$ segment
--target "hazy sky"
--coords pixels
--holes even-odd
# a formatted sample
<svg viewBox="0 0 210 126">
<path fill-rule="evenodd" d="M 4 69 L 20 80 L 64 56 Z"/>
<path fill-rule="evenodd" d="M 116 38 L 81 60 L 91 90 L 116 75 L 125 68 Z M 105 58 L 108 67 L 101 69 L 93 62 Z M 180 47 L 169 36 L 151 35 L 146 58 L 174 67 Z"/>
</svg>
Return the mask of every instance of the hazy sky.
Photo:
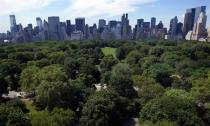
<svg viewBox="0 0 210 126">
<path fill-rule="evenodd" d="M 186 11 L 186 9 L 203 5 L 207 6 L 207 15 L 209 19 L 206 26 L 210 26 L 210 0 L 0 0 L 0 32 L 4 32 L 10 29 L 9 14 L 15 14 L 16 16 L 17 23 L 21 23 L 25 27 L 29 23 L 36 25 L 36 20 L 35 22 L 36 17 L 40 17 L 43 19 L 47 19 L 48 16 L 60 16 L 61 21 L 65 21 L 67 19 L 71 19 L 74 24 L 74 17 L 86 17 L 86 23 L 92 25 L 92 23 L 98 23 L 98 19 L 101 18 L 108 20 L 114 19 L 119 20 L 122 13 L 128 12 L 130 21 L 132 25 L 136 24 L 136 19 L 140 18 L 144 18 L 146 21 L 150 21 L 150 17 L 156 17 L 158 22 L 162 20 L 165 26 L 168 27 L 171 18 L 178 15 L 179 21 L 183 22 L 184 15 Z"/>
</svg>

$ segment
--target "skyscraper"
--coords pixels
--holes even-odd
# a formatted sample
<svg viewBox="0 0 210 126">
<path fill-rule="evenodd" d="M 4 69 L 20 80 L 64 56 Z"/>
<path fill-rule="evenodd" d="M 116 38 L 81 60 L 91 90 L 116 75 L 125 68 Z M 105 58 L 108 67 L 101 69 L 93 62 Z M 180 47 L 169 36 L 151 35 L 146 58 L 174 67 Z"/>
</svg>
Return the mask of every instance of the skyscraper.
<svg viewBox="0 0 210 126">
<path fill-rule="evenodd" d="M 60 33 L 60 21 L 59 17 L 54 16 L 52 17 L 48 17 L 49 32 L 50 36 L 50 40 L 59 40 L 59 35 L 60 37 L 59 33 L 60 35 L 59 31 Z"/>
<path fill-rule="evenodd" d="M 66 32 L 68 36 L 71 36 L 71 31 L 72 33 L 71 28 L 71 21 L 69 20 L 66 21 L 66 25 L 67 29 L 66 27 Z"/>
<path fill-rule="evenodd" d="M 149 38 L 150 36 L 150 22 L 144 22 L 143 25 L 143 38 Z"/>
<path fill-rule="evenodd" d="M 177 29 L 177 27 L 178 19 L 176 15 L 172 20 L 171 18 L 169 32 L 168 31 L 169 36 L 167 36 L 171 39 L 175 39 L 177 34 L 176 35 Z"/>
<path fill-rule="evenodd" d="M 40 31 L 41 30 L 43 29 L 43 25 L 42 21 L 40 17 L 37 17 L 36 20 L 37 25 Z"/>
<path fill-rule="evenodd" d="M 84 35 L 85 33 L 85 18 L 77 18 L 75 19 L 76 27 L 76 31 L 81 31 Z"/>
<path fill-rule="evenodd" d="M 199 16 L 201 12 L 206 13 L 206 6 L 201 6 L 199 7 L 187 9 L 185 16 L 183 30 L 183 35 L 185 36 L 189 31 L 193 30 L 193 29 L 195 25 L 195 23 L 197 23 Z"/>
<path fill-rule="evenodd" d="M 17 31 L 16 20 L 15 15 L 10 15 L 10 28 L 12 33 L 15 33 Z"/>
<path fill-rule="evenodd" d="M 183 23 L 179 22 L 177 25 L 176 32 L 177 35 L 180 34 L 182 35 L 183 33 L 182 28 L 183 30 Z"/>
<path fill-rule="evenodd" d="M 144 19 L 137 19 L 137 24 L 134 30 L 134 36 L 133 34 L 134 38 L 134 39 L 138 39 L 142 38 L 143 34 L 143 29 Z"/>
<path fill-rule="evenodd" d="M 99 25 L 99 33 L 101 34 L 103 32 L 104 28 L 106 25 L 106 20 L 102 19 L 100 19 L 99 22 L 98 27 Z"/>
<path fill-rule="evenodd" d="M 157 18 L 153 17 L 151 19 L 151 29 L 154 29 L 156 25 L 156 19 Z"/>
<path fill-rule="evenodd" d="M 183 36 L 185 37 L 189 31 L 191 31 L 193 27 L 192 26 L 193 24 L 192 15 L 193 17 L 192 13 L 188 13 L 188 11 L 185 15 L 184 19 L 183 32 Z"/>
<path fill-rule="evenodd" d="M 191 40 L 199 40 L 200 38 L 204 38 L 206 33 L 206 25 L 207 17 L 205 13 L 203 12 L 200 13 L 197 23 L 194 25 L 194 27 Z"/>
<path fill-rule="evenodd" d="M 194 22 L 195 24 L 198 20 L 201 12 L 206 13 L 206 6 L 199 6 L 201 7 L 196 7 L 195 10 Z"/>
<path fill-rule="evenodd" d="M 158 28 L 156 29 L 163 29 L 164 27 L 164 26 L 161 20 L 156 27 Z"/>
<path fill-rule="evenodd" d="M 123 14 L 121 21 L 122 25 L 121 23 L 121 35 L 122 39 L 128 39 L 129 33 L 130 35 L 129 30 L 129 23 L 128 14 Z"/>
<path fill-rule="evenodd" d="M 191 22 L 192 22 L 190 27 L 191 27 L 192 30 L 194 25 L 195 21 L 194 23 L 195 17 L 195 10 L 196 12 L 195 8 L 191 8 L 186 10 L 188 11 L 185 13 L 190 13 L 191 15 L 191 20 L 190 18 Z"/>
<path fill-rule="evenodd" d="M 109 21 L 109 27 L 110 29 L 113 28 L 117 27 L 117 21 L 113 20 L 111 21 Z"/>
<path fill-rule="evenodd" d="M 106 24 L 106 20 L 102 19 L 99 19 L 99 25 L 98 23 L 99 28 L 103 28 Z"/>
</svg>

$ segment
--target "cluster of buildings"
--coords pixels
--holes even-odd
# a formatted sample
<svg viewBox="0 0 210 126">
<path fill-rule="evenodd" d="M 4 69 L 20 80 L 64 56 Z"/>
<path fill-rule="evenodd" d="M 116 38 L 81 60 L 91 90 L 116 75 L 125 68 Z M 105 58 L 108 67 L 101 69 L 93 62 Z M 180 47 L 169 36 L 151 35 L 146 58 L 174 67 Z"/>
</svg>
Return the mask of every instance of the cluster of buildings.
<svg viewBox="0 0 210 126">
<path fill-rule="evenodd" d="M 210 41 L 210 28 L 208 31 L 206 28 L 206 23 L 207 19 L 206 12 L 206 6 L 203 6 L 195 8 L 187 9 L 184 20 L 184 23 L 179 22 L 177 16 L 170 20 L 170 25 L 168 29 L 163 25 L 162 21 L 156 24 L 156 18 L 154 17 L 151 18 L 151 21 L 146 21 L 143 19 L 138 19 L 136 24 L 134 28 L 129 24 L 128 14 L 123 14 L 121 21 L 112 20 L 108 22 L 102 18 L 98 22 L 98 27 L 95 23 L 91 26 L 85 23 L 85 18 L 76 18 L 74 25 L 69 19 L 65 22 L 61 22 L 59 17 L 48 17 L 47 21 L 42 19 L 38 17 L 36 19 L 37 24 L 34 28 L 32 24 L 28 24 L 28 26 L 23 28 L 22 24 L 17 24 L 16 21 L 15 15 L 10 15 L 10 30 L 6 33 L 0 33 L 0 42 L 29 42 L 51 40 L 86 40 L 97 39 L 110 40 L 108 39 L 115 40 L 129 40 L 148 39 L 152 38 L 163 39 L 177 40 L 184 39 L 189 40 Z"/>
</svg>

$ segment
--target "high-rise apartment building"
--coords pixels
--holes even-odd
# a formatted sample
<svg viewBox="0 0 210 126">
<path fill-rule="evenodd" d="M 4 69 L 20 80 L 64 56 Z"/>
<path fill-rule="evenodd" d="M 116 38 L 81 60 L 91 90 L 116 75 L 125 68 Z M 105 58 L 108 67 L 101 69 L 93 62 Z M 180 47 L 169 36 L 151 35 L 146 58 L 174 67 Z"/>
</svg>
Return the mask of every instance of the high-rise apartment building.
<svg viewBox="0 0 210 126">
<path fill-rule="evenodd" d="M 157 18 L 153 17 L 151 19 L 151 29 L 154 29 L 156 25 L 156 19 Z"/>
<path fill-rule="evenodd" d="M 192 13 L 188 13 L 188 11 L 185 15 L 184 19 L 183 30 L 183 36 L 185 37 L 189 31 L 191 31 L 193 27 L 192 26 L 194 21 L 192 19 L 192 15 L 193 17 Z"/>
<path fill-rule="evenodd" d="M 109 27 L 110 29 L 113 28 L 117 27 L 117 21 L 113 20 L 111 21 L 109 21 Z"/>
<path fill-rule="evenodd" d="M 36 19 L 37 27 L 40 29 L 38 30 L 42 30 L 43 29 L 43 25 L 42 21 L 40 17 L 37 17 Z"/>
<path fill-rule="evenodd" d="M 60 32 L 59 34 L 60 30 L 60 21 L 59 17 L 54 16 L 52 17 L 48 17 L 49 32 L 50 36 L 50 40 L 59 40 L 60 36 Z"/>
<path fill-rule="evenodd" d="M 102 33 L 104 29 L 104 28 L 106 25 L 106 20 L 102 19 L 100 19 L 98 24 L 99 28 L 98 26 L 99 32 L 100 33 Z"/>
<path fill-rule="evenodd" d="M 121 19 L 121 36 L 123 40 L 126 39 L 128 39 L 129 33 L 130 35 L 129 30 L 129 23 L 128 14 L 123 14 L 122 18 Z"/>
<path fill-rule="evenodd" d="M 183 31 L 183 35 L 185 36 L 189 31 L 193 30 L 196 23 L 197 23 L 200 13 L 206 13 L 206 6 L 203 6 L 199 7 L 187 9 L 184 20 Z"/>
<path fill-rule="evenodd" d="M 202 13 L 206 13 L 206 6 L 199 6 L 201 7 L 196 7 L 195 10 L 194 25 L 198 20 L 200 15 L 200 13 L 204 12 Z"/>
<path fill-rule="evenodd" d="M 17 31 L 16 20 L 15 15 L 10 15 L 10 29 L 12 33 L 18 32 Z"/>
<path fill-rule="evenodd" d="M 176 15 L 172 20 L 171 18 L 169 32 L 168 33 L 168 37 L 171 39 L 176 39 L 176 34 L 177 36 L 176 32 L 177 34 L 177 29 L 178 19 Z"/>
<path fill-rule="evenodd" d="M 99 23 L 98 26 L 99 28 L 103 28 L 106 24 L 106 20 L 102 19 L 99 19 Z"/>
<path fill-rule="evenodd" d="M 204 38 L 206 33 L 206 25 L 207 17 L 205 13 L 203 12 L 200 13 L 197 23 L 194 25 L 194 27 L 191 40 L 199 40 L 200 38 Z"/>
<path fill-rule="evenodd" d="M 84 35 L 85 33 L 85 18 L 77 18 L 75 19 L 76 31 L 81 31 Z"/>
<path fill-rule="evenodd" d="M 68 36 L 71 36 L 72 31 L 71 30 L 71 22 L 72 21 L 68 20 L 66 22 L 66 32 Z"/>
</svg>

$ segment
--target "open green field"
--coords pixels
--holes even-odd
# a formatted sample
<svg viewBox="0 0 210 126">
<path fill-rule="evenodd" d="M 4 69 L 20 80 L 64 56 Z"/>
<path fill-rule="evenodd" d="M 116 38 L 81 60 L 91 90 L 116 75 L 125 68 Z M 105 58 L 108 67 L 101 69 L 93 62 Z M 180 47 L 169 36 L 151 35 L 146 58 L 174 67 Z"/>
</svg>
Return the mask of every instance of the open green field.
<svg viewBox="0 0 210 126">
<path fill-rule="evenodd" d="M 116 57 L 116 48 L 106 47 L 104 48 L 102 48 L 102 51 L 106 57 L 108 55 L 113 55 L 115 59 Z"/>
</svg>

